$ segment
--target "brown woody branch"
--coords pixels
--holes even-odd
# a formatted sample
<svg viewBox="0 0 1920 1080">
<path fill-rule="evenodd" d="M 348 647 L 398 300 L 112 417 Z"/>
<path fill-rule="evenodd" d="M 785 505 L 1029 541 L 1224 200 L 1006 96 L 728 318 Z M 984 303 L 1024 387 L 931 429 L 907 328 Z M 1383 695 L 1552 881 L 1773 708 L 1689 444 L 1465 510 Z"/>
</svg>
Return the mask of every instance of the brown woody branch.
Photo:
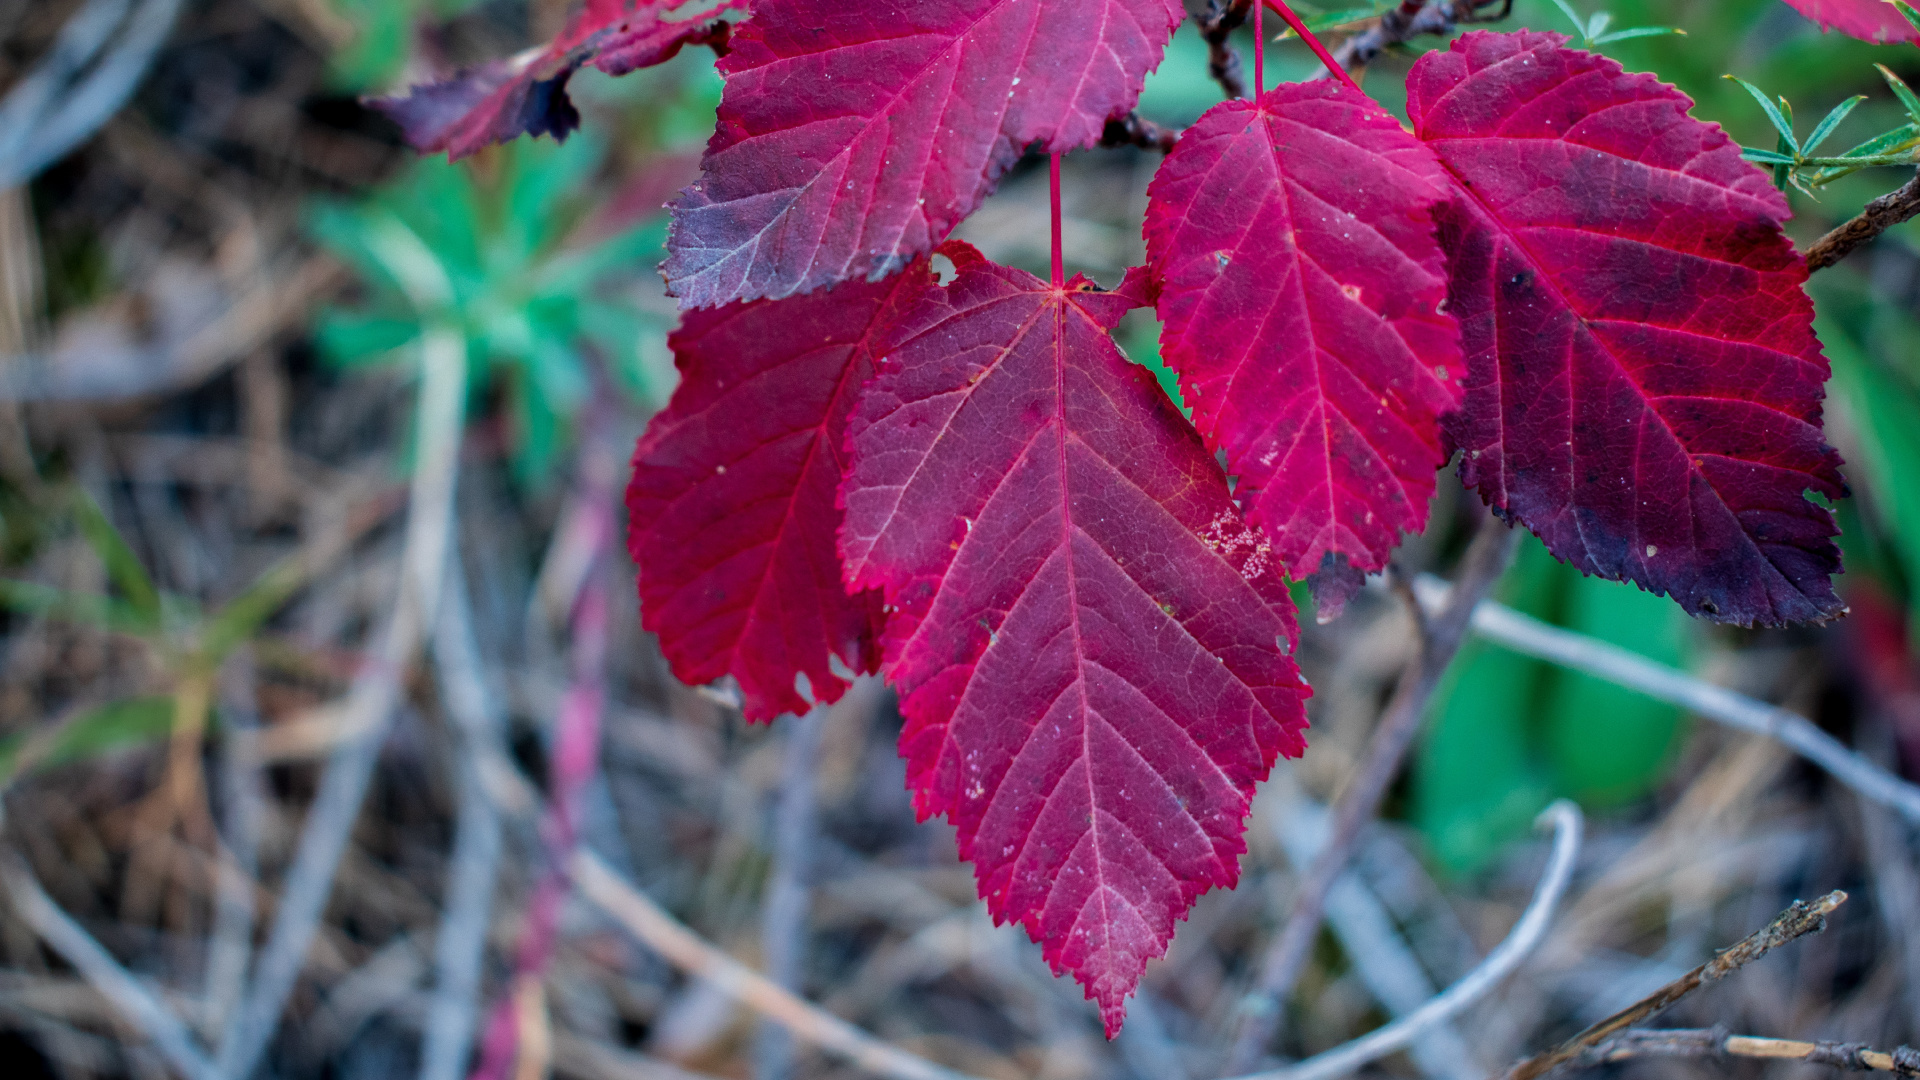
<svg viewBox="0 0 1920 1080">
<path fill-rule="evenodd" d="M 1798 900 L 1764 928 L 1631 1006 L 1595 1024 L 1547 1052 L 1521 1062 L 1505 1074 L 1504 1080 L 1535 1080 L 1590 1053 L 1625 1032 L 1629 1028 L 1660 1013 L 1703 986 L 1719 980 L 1777 948 L 1800 937 L 1826 929 L 1826 917 L 1848 898 L 1846 893 L 1836 890 L 1810 904 Z"/>
<path fill-rule="evenodd" d="M 1857 216 L 1828 233 L 1808 249 L 1806 256 L 1809 270 L 1816 271 L 1829 267 L 1892 227 L 1920 215 L 1920 171 L 1903 187 L 1870 201 Z"/>
<path fill-rule="evenodd" d="M 1139 116 L 1136 112 L 1129 111 L 1125 116 L 1108 118 L 1099 145 L 1107 148 L 1128 146 L 1157 151 L 1163 154 L 1170 153 L 1182 134 L 1181 130 L 1163 126 Z"/>
<path fill-rule="evenodd" d="M 1792 1040 L 1730 1035 L 1723 1027 L 1704 1029 L 1641 1029 L 1625 1031 L 1582 1053 L 1567 1063 L 1571 1067 L 1587 1067 L 1652 1056 L 1685 1057 L 1739 1057 L 1755 1059 L 1794 1060 L 1855 1071 L 1889 1072 L 1905 1077 L 1920 1077 L 1920 1051 L 1904 1045 L 1889 1051 L 1880 1051 L 1860 1043 Z"/>
<path fill-rule="evenodd" d="M 1247 89 L 1240 55 L 1228 43 L 1233 32 L 1246 22 L 1254 0 L 1208 0 L 1206 10 L 1194 17 L 1209 48 L 1209 73 L 1221 86 L 1228 98 L 1245 98 Z"/>
<path fill-rule="evenodd" d="M 1375 24 L 1343 41 L 1334 51 L 1336 61 L 1349 70 L 1366 66 L 1388 49 L 1424 35 L 1446 35 L 1454 31 L 1459 25 L 1503 19 L 1511 12 L 1511 0 L 1404 0 L 1401 4 L 1383 14 Z M 1483 15 L 1483 10 L 1497 6 L 1498 12 Z"/>
</svg>

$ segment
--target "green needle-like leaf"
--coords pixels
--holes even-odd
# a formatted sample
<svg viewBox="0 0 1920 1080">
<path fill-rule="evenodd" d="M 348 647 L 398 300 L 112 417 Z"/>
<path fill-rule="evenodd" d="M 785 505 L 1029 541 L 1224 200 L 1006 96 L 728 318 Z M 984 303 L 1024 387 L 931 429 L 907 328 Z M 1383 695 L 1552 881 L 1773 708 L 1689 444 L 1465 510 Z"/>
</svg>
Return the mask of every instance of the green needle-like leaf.
<svg viewBox="0 0 1920 1080">
<path fill-rule="evenodd" d="M 1840 103 L 1824 118 L 1807 139 L 1803 148 L 1805 153 L 1811 154 L 1819 147 L 1860 103 L 1866 100 L 1866 95 L 1858 95 Z"/>
<path fill-rule="evenodd" d="M 1686 30 L 1675 27 L 1654 26 L 1624 29 L 1594 38 L 1591 43 L 1595 45 L 1602 45 L 1626 40 L 1662 36 L 1686 36 Z"/>
<path fill-rule="evenodd" d="M 1920 124 L 1920 95 L 1910 88 L 1907 83 L 1885 65 L 1876 64 L 1876 67 L 1890 88 L 1901 102 L 1913 123 Z"/>
<path fill-rule="evenodd" d="M 1794 135 L 1790 114 L 1790 106 L 1783 97 L 1777 106 L 1762 90 L 1738 76 L 1729 74 L 1724 77 L 1735 82 L 1744 88 L 1760 106 L 1778 133 L 1782 144 L 1794 154 L 1799 154 L 1800 146 Z M 1783 113 L 1782 106 L 1787 106 L 1788 112 Z"/>
</svg>

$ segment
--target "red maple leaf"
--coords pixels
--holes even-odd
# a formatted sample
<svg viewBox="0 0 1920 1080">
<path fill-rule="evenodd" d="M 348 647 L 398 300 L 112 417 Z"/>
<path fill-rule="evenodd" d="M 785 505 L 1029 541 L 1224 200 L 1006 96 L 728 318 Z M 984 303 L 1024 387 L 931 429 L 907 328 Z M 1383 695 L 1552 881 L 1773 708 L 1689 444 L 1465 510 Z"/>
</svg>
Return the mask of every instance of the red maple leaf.
<svg viewBox="0 0 1920 1080">
<path fill-rule="evenodd" d="M 1893 0 L 1784 0 L 1790 5 L 1815 22 L 1824 30 L 1837 29 L 1851 36 L 1875 43 L 1911 42 L 1920 41 L 1920 31 L 1901 11 L 1908 6 Z"/>
<path fill-rule="evenodd" d="M 723 11 L 745 9 L 748 0 L 721 0 L 716 4 L 704 4 L 699 18 L 669 19 L 666 11 L 687 6 L 680 0 L 587 0 L 586 7 L 571 18 L 562 34 L 546 46 L 475 68 L 445 82 L 414 87 L 406 97 L 370 100 L 370 104 L 391 116 L 401 127 L 409 143 L 421 152 L 446 152 L 453 161 L 525 134 L 564 138 L 579 126 L 579 114 L 568 95 L 567 85 L 576 70 L 589 63 L 613 76 L 670 61 L 687 44 L 705 44 L 724 54 L 731 24 L 715 17 Z"/>
<path fill-rule="evenodd" d="M 875 5 L 834 0 L 759 0 L 720 66 L 728 81 L 701 180 L 677 202 L 665 273 L 684 308 L 805 292 L 844 279 L 884 277 L 935 246 L 992 191 L 1001 176 L 1033 142 L 1059 152 L 1098 141 L 1108 118 L 1129 109 L 1185 12 L 1179 0 L 921 0 L 915 4 Z"/>
<path fill-rule="evenodd" d="M 680 681 L 699 686 L 731 673 L 739 683 L 746 717 L 765 720 L 839 698 L 848 675 L 876 670 L 880 615 L 878 594 L 847 595 L 836 545 L 841 516 L 835 501 L 844 466 L 843 435 L 860 388 L 873 373 L 874 349 L 898 309 L 931 284 L 924 266 L 882 284 L 851 283 L 812 296 L 689 313 L 670 340 L 682 378 L 668 408 L 655 417 L 636 451 L 628 499 L 645 628 L 659 635 L 663 651 Z M 806 679 L 809 696 L 796 690 L 796 676 Z"/>
<path fill-rule="evenodd" d="M 1367 96 L 1332 82 L 1284 84 L 1253 101 L 1224 101 L 1188 129 L 1151 184 L 1145 230 L 1163 325 L 1163 356 L 1178 373 L 1197 428 L 1241 479 L 1234 495 L 1272 539 L 1276 556 L 1295 579 L 1314 575 L 1323 620 L 1335 614 L 1361 576 L 1356 571 L 1380 570 L 1403 533 L 1424 528 L 1438 468 L 1444 464 L 1439 417 L 1460 404 L 1459 328 L 1445 311 L 1446 269 L 1430 210 L 1445 199 L 1448 181 L 1430 151 Z"/>
<path fill-rule="evenodd" d="M 1744 625 L 1826 620 L 1844 610 L 1829 581 L 1840 565 L 1831 512 L 1803 497 L 1808 489 L 1836 499 L 1845 493 L 1838 454 L 1822 440 L 1821 403 L 1829 368 L 1813 333 L 1804 262 L 1781 232 L 1787 201 L 1718 128 L 1689 118 L 1690 99 L 1649 75 L 1626 73 L 1612 60 L 1568 48 L 1557 34 L 1476 32 L 1420 59 L 1409 75 L 1409 115 L 1456 181 L 1459 194 L 1441 230 L 1452 268 L 1448 310 L 1461 321 L 1468 370 L 1465 408 L 1449 422 L 1448 435 L 1465 452 L 1461 474 L 1491 505 L 1529 525 L 1557 555 L 1585 571 L 1672 595 L 1688 612 Z"/>
<path fill-rule="evenodd" d="M 958 277 L 904 314 L 850 429 L 842 549 L 854 588 L 882 588 L 896 611 L 885 632 L 887 656 L 907 721 L 900 741 L 920 815 L 946 814 L 995 918 L 1021 921 L 1057 972 L 1071 970 L 1100 1006 L 1110 1035 L 1120 1028 L 1126 999 L 1200 893 L 1236 882 L 1249 799 L 1279 753 L 1302 752 L 1306 688 L 1290 655 L 1297 633 L 1284 580 L 1264 538 L 1239 518 L 1218 465 L 1146 371 L 1121 356 L 1108 333 L 1133 300 L 1094 291 L 1083 278 L 1058 288 L 949 242 Z"/>
</svg>

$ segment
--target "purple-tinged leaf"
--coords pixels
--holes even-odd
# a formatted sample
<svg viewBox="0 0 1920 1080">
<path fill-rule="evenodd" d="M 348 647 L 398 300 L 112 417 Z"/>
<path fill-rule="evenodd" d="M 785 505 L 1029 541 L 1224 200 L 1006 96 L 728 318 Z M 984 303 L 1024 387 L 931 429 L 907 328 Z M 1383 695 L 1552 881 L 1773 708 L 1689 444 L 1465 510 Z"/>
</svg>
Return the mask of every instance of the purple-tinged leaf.
<svg viewBox="0 0 1920 1080">
<path fill-rule="evenodd" d="M 1821 436 L 1821 405 L 1828 367 L 1813 332 L 1805 264 L 1782 233 L 1787 201 L 1719 128 L 1690 118 L 1691 100 L 1649 75 L 1626 73 L 1610 59 L 1567 48 L 1557 34 L 1475 32 L 1419 60 L 1409 76 L 1409 111 L 1416 129 L 1452 174 L 1459 192 L 1440 234 L 1452 265 L 1449 309 L 1461 322 L 1468 369 L 1466 404 L 1447 427 L 1464 456 L 1461 475 L 1496 509 L 1528 525 L 1558 556 L 1591 573 L 1672 595 L 1688 612 L 1744 626 L 1826 621 L 1845 610 L 1829 579 L 1841 567 L 1832 514 L 1804 494 L 1844 495 L 1839 456 Z"/>
<path fill-rule="evenodd" d="M 1297 635 L 1285 581 L 1265 539 L 1239 517 L 1216 461 L 1144 369 L 1125 360 L 1108 333 L 1135 298 L 1095 291 L 1081 278 L 1060 289 L 949 242 L 957 277 L 904 314 L 848 433 L 854 461 L 844 485 L 843 549 L 852 586 L 883 589 L 894 612 L 886 626 L 886 654 L 907 721 L 901 740 L 919 813 L 947 815 L 995 918 L 1022 922 L 1056 971 L 1071 971 L 1100 1006 L 1109 1034 L 1121 1027 L 1125 1000 L 1201 892 L 1236 882 L 1250 797 L 1279 754 L 1302 752 L 1306 688 L 1290 655 Z"/>
<path fill-rule="evenodd" d="M 758 0 L 720 67 L 728 78 L 702 181 L 688 189 L 676 205 L 665 273 L 683 308 L 802 293 L 842 280 L 882 278 L 940 243 L 993 190 L 1002 174 L 1032 145 L 1059 152 L 1098 142 L 1108 118 L 1128 111 L 1185 12 L 1179 0 L 921 0 L 912 4 L 869 4 L 832 0 Z"/>
<path fill-rule="evenodd" d="M 747 0 L 726 0 L 705 6 L 699 18 L 669 19 L 666 12 L 685 5 L 664 0 L 590 0 L 569 22 L 563 33 L 547 46 L 481 66 L 440 83 L 414 87 L 407 96 L 370 101 L 399 124 L 409 143 L 422 152 L 446 152 L 454 161 L 521 135 L 549 135 L 562 140 L 579 126 L 580 117 L 566 90 L 573 73 L 589 63 L 613 76 L 669 61 L 686 45 L 707 45 L 724 54 L 731 24 L 715 16 L 725 11 L 745 8 Z"/>
</svg>

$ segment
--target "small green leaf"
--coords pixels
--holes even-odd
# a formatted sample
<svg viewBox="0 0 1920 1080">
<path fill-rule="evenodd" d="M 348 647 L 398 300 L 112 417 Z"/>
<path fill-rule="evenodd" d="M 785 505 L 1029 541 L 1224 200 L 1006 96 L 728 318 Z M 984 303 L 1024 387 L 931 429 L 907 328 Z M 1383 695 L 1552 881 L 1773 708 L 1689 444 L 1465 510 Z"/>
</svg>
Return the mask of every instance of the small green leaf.
<svg viewBox="0 0 1920 1080">
<path fill-rule="evenodd" d="M 56 767 L 92 759 L 118 749 L 160 741 L 171 733 L 175 703 L 171 697 L 157 696 L 123 700 L 86 712 L 65 722 L 59 730 L 43 735 L 50 742 L 39 748 L 34 761 L 23 761 L 22 754 L 35 739 L 33 734 L 13 736 L 0 741 L 0 789 L 18 779 L 21 772 Z"/>
<path fill-rule="evenodd" d="M 0 607 L 27 615 L 43 615 L 108 631 L 144 637 L 156 631 L 157 623 L 129 605 L 108 597 L 77 594 L 32 582 L 0 577 Z"/>
<path fill-rule="evenodd" d="M 307 579 L 305 566 L 298 556 L 291 556 L 274 564 L 241 594 L 230 601 L 207 621 L 201 640 L 206 662 L 217 665 L 234 648 L 247 640 L 304 585 Z"/>
<path fill-rule="evenodd" d="M 111 580 L 125 597 L 129 607 L 143 619 L 158 627 L 162 616 L 160 596 L 139 559 L 125 539 L 87 492 L 76 489 L 74 501 L 76 521 L 82 534 L 106 567 Z"/>
<path fill-rule="evenodd" d="M 1794 135 L 1790 115 L 1790 107 L 1783 97 L 1777 105 L 1759 88 L 1735 75 L 1728 74 L 1723 77 L 1737 83 L 1746 90 L 1761 107 L 1779 135 L 1782 144 L 1794 154 L 1798 154 L 1800 146 Z M 1786 106 L 1789 112 L 1783 114 L 1781 106 Z"/>
<path fill-rule="evenodd" d="M 330 309 L 320 313 L 315 332 L 317 347 L 327 361 L 341 367 L 355 367 L 392 360 L 396 352 L 418 339 L 422 327 L 417 319 L 371 315 Z"/>
<path fill-rule="evenodd" d="M 1747 160 L 1758 163 L 1791 166 L 1795 164 L 1798 159 L 1792 156 L 1774 151 L 1756 148 L 1742 148 L 1742 156 Z"/>
<path fill-rule="evenodd" d="M 1379 14 L 1384 9 L 1378 6 L 1372 7 L 1353 7 L 1330 11 L 1302 20 L 1310 32 L 1317 34 L 1371 18 Z M 1292 31 L 1289 29 L 1281 35 L 1281 40 L 1292 36 Z"/>
<path fill-rule="evenodd" d="M 1594 38 L 1591 44 L 1602 45 L 1628 40 L 1661 36 L 1686 36 L 1686 30 L 1675 27 L 1656 26 L 1625 29 Z"/>
<path fill-rule="evenodd" d="M 1860 103 L 1866 100 L 1866 95 L 1858 95 L 1844 101 L 1838 105 L 1825 117 L 1808 138 L 1803 148 L 1805 153 L 1812 154 L 1833 132 Z"/>
<path fill-rule="evenodd" d="M 1908 84 L 1884 64 L 1875 64 L 1876 67 L 1889 87 L 1900 101 L 1914 124 L 1920 124 L 1920 95 L 1910 88 Z"/>
<path fill-rule="evenodd" d="M 1577 12 L 1567 0 L 1551 0 L 1573 25 L 1578 33 L 1582 33 L 1583 39 L 1587 37 L 1587 22 Z"/>
<path fill-rule="evenodd" d="M 1611 13 L 1606 11 L 1602 11 L 1594 14 L 1583 31 L 1583 36 L 1589 44 L 1595 43 L 1602 38 L 1613 17 Z"/>
</svg>

